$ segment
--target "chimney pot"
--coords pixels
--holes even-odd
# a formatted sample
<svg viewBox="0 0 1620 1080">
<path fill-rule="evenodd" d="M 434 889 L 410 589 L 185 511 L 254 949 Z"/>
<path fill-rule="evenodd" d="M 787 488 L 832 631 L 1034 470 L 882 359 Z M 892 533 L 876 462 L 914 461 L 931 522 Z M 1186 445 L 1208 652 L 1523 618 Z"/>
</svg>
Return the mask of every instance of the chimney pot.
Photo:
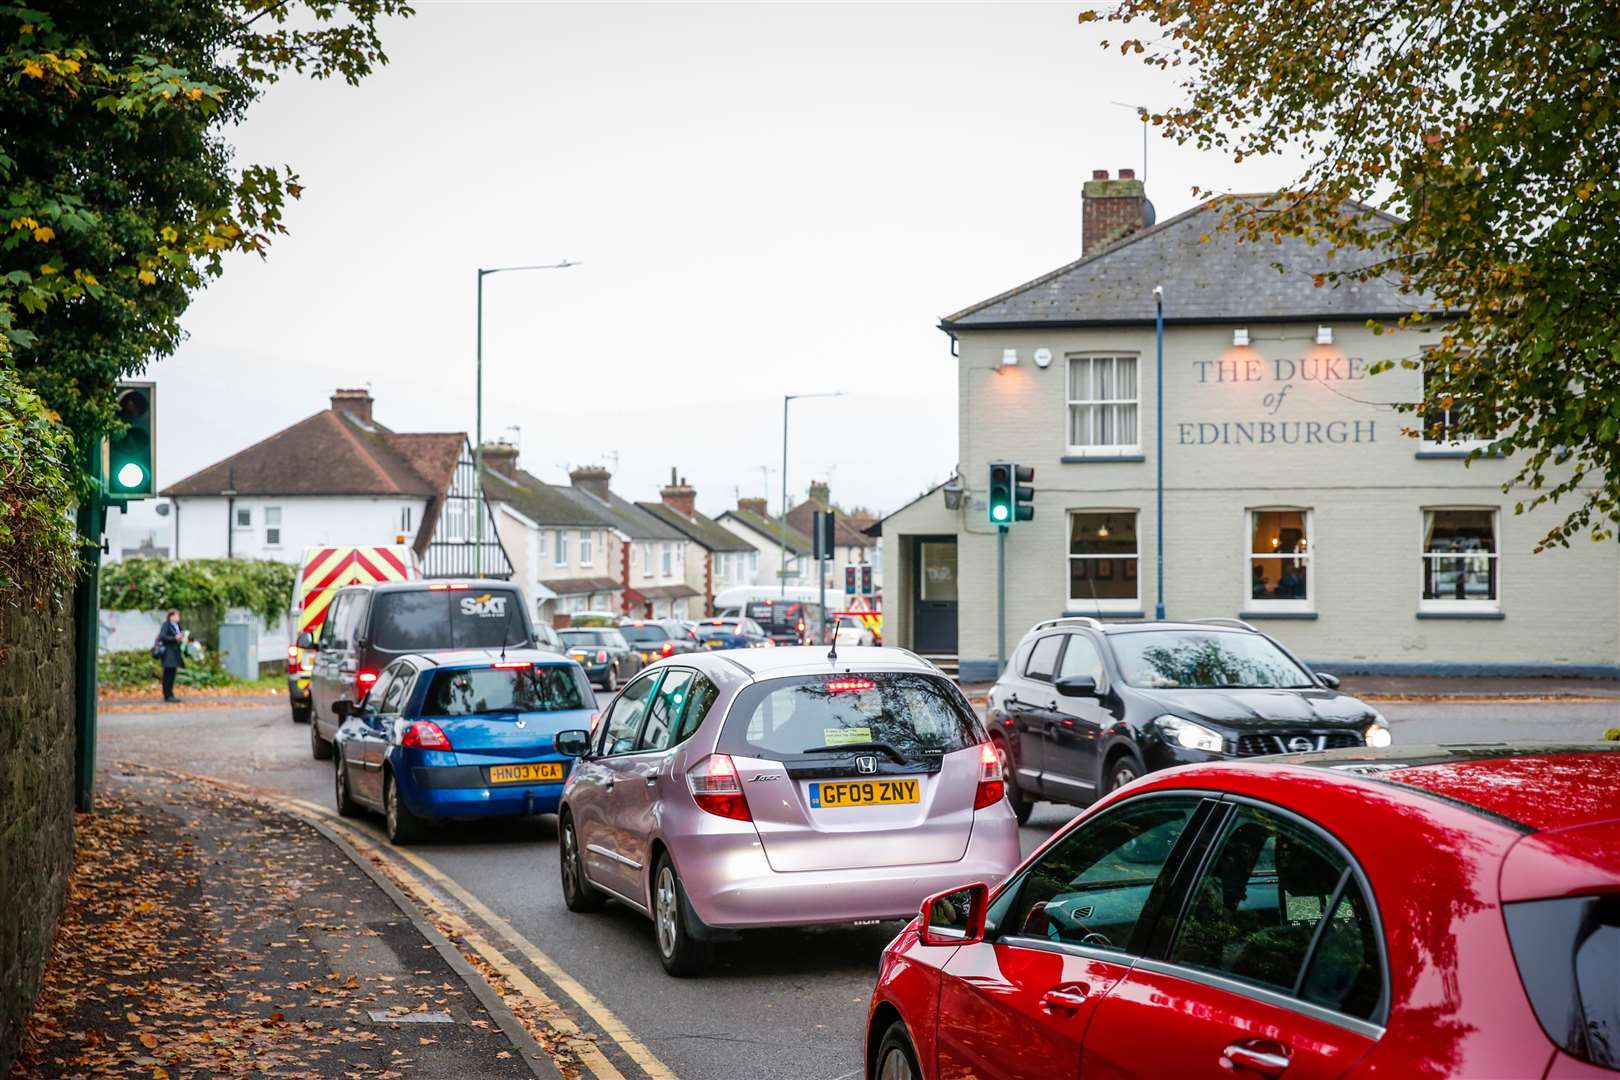
<svg viewBox="0 0 1620 1080">
<path fill-rule="evenodd" d="M 368 424 L 372 422 L 372 409 L 374 401 L 369 391 L 363 388 L 336 389 L 329 400 L 332 411 L 346 413 Z"/>
<path fill-rule="evenodd" d="M 1134 169 L 1128 168 L 1121 168 L 1118 173 L 1118 178 L 1122 180 L 1130 180 L 1135 178 Z"/>
<path fill-rule="evenodd" d="M 1109 180 L 1109 174 L 1107 170 L 1103 169 L 1101 170 L 1093 170 L 1092 177 L 1093 180 Z"/>
<path fill-rule="evenodd" d="M 602 466 L 586 466 L 572 470 L 569 475 L 571 485 L 584 491 L 605 503 L 609 501 L 611 472 Z"/>
<path fill-rule="evenodd" d="M 767 508 L 767 500 L 762 497 L 744 498 L 740 497 L 737 502 L 738 510 L 753 513 L 761 517 L 768 517 Z"/>
<path fill-rule="evenodd" d="M 1091 256 L 1115 245 L 1153 222 L 1153 210 L 1146 197 L 1143 182 L 1135 178 L 1133 169 L 1122 169 L 1118 179 L 1108 179 L 1107 170 L 1094 170 L 1093 179 L 1083 184 L 1082 217 L 1082 255 Z"/>
<path fill-rule="evenodd" d="M 518 448 L 511 443 L 496 441 L 482 445 L 482 456 L 485 467 L 510 479 L 515 479 Z"/>
<path fill-rule="evenodd" d="M 689 519 L 695 514 L 695 490 L 686 484 L 684 478 L 677 478 L 677 470 L 672 466 L 670 484 L 660 490 L 663 503 Z"/>
</svg>

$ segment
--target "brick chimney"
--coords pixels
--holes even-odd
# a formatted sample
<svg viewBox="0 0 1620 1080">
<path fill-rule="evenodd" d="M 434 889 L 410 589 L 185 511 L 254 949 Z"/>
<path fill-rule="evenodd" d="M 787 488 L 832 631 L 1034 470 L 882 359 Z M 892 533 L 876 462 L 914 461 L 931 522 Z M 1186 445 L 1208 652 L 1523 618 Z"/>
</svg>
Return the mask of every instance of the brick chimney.
<svg viewBox="0 0 1620 1080">
<path fill-rule="evenodd" d="M 661 489 L 660 493 L 663 503 L 690 519 L 695 511 L 695 489 L 688 485 L 684 477 L 677 478 L 676 468 L 672 467 L 669 485 Z"/>
<path fill-rule="evenodd" d="M 517 447 L 510 443 L 497 441 L 483 444 L 482 455 L 484 466 L 510 479 L 515 479 L 516 465 L 519 452 Z"/>
<path fill-rule="evenodd" d="M 826 481 L 812 481 L 808 488 L 808 497 L 810 502 L 818 504 L 820 508 L 824 509 L 830 506 L 830 484 Z"/>
<path fill-rule="evenodd" d="M 1112 247 L 1132 234 L 1154 222 L 1154 210 L 1146 197 L 1143 182 L 1135 178 L 1134 169 L 1120 169 L 1118 179 L 1110 179 L 1107 170 L 1094 170 L 1092 179 L 1084 183 L 1082 215 L 1082 255 L 1090 256 Z"/>
<path fill-rule="evenodd" d="M 573 469 L 569 475 L 571 485 L 585 491 L 603 502 L 609 502 L 611 472 L 603 466 L 587 466 Z"/>
<path fill-rule="evenodd" d="M 767 501 L 764 497 L 744 498 L 738 497 L 737 506 L 739 511 L 751 513 L 768 518 L 767 507 Z"/>
<path fill-rule="evenodd" d="M 330 406 L 333 411 L 348 414 L 365 423 L 369 424 L 373 422 L 372 411 L 373 399 L 368 389 L 363 388 L 341 389 L 335 391 L 330 399 Z"/>
</svg>

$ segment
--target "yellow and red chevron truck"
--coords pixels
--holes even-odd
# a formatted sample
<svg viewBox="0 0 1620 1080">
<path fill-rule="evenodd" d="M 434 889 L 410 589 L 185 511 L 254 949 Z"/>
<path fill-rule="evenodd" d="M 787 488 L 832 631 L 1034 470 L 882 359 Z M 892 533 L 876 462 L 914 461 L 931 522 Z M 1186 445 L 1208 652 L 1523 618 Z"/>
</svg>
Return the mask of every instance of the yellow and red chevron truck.
<svg viewBox="0 0 1620 1080">
<path fill-rule="evenodd" d="M 421 579 L 422 575 L 416 554 L 406 545 L 311 546 L 304 550 L 292 599 L 291 618 L 294 639 L 287 647 L 288 692 L 293 721 L 309 722 L 311 707 L 310 678 L 314 648 L 319 639 L 329 604 L 337 589 L 351 584 L 378 583 Z"/>
</svg>

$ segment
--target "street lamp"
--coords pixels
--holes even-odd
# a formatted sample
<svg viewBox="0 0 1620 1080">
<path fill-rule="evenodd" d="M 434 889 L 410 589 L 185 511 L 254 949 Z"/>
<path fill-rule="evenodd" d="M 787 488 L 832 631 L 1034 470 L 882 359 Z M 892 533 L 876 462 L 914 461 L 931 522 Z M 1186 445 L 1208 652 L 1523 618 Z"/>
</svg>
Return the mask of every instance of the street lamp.
<svg viewBox="0 0 1620 1080">
<path fill-rule="evenodd" d="M 486 276 L 504 272 L 510 272 L 569 268 L 581 264 L 564 258 L 560 263 L 481 268 L 477 269 L 477 314 L 475 436 L 475 474 L 474 511 L 476 516 L 475 573 L 480 577 L 483 571 L 484 527 L 485 512 L 482 491 L 482 321 L 484 280 Z"/>
<path fill-rule="evenodd" d="M 781 566 L 779 570 L 779 579 L 781 583 L 781 596 L 785 597 L 786 579 L 787 515 L 787 471 L 789 403 L 793 400 L 804 398 L 819 398 L 843 396 L 843 391 L 819 393 L 784 395 L 783 434 L 783 452 L 781 476 L 782 487 L 781 514 L 780 520 Z M 821 573 L 819 565 L 816 572 Z"/>
</svg>

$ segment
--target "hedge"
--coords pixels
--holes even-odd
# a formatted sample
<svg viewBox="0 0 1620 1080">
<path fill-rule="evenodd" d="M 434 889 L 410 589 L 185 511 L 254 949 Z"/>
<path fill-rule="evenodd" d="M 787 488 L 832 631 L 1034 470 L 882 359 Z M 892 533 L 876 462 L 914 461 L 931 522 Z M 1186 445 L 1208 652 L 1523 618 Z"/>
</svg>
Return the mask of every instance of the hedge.
<svg viewBox="0 0 1620 1080">
<path fill-rule="evenodd" d="M 73 439 L 58 417 L 33 391 L 21 385 L 14 372 L 0 366 L 0 604 L 37 608 L 63 600 L 76 575 L 75 529 L 71 517 L 76 501 Z"/>
</svg>

